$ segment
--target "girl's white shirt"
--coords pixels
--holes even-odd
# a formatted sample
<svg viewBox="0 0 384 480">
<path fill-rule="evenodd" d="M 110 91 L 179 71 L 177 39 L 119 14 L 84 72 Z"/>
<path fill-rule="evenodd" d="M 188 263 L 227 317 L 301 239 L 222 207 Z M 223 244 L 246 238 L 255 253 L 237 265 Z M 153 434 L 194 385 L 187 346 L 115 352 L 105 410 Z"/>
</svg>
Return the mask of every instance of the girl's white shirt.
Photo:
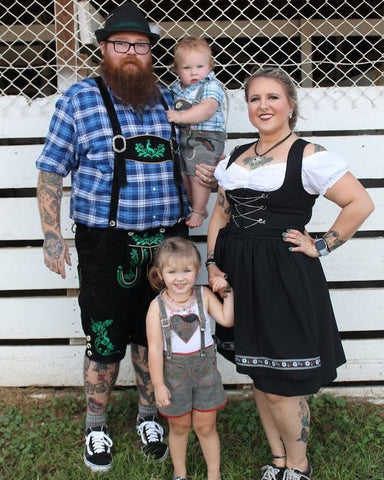
<svg viewBox="0 0 384 480">
<path fill-rule="evenodd" d="M 284 181 L 287 163 L 280 163 L 268 165 L 250 170 L 233 162 L 226 170 L 229 156 L 220 162 L 216 168 L 215 172 L 215 176 L 220 186 L 225 190 L 230 190 L 238 188 L 247 188 L 259 191 L 271 192 L 279 189 L 282 185 Z M 347 164 L 344 158 L 340 155 L 336 153 L 325 151 L 321 151 L 304 157 L 302 167 L 302 181 L 304 189 L 310 194 L 324 195 L 328 189 L 334 185 L 348 170 Z"/>
</svg>

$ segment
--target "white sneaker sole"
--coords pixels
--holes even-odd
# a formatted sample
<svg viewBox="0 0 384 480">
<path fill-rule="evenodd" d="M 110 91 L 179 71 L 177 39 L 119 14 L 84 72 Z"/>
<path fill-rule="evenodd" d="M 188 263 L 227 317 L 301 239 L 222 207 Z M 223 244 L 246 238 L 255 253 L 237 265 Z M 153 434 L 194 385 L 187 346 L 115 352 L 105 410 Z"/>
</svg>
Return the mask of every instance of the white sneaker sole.
<svg viewBox="0 0 384 480">
<path fill-rule="evenodd" d="M 83 459 L 84 460 L 84 464 L 91 469 L 91 471 L 95 473 L 100 472 L 104 472 L 108 471 L 111 467 L 112 464 L 106 465 L 96 465 L 92 463 L 84 456 Z"/>
</svg>

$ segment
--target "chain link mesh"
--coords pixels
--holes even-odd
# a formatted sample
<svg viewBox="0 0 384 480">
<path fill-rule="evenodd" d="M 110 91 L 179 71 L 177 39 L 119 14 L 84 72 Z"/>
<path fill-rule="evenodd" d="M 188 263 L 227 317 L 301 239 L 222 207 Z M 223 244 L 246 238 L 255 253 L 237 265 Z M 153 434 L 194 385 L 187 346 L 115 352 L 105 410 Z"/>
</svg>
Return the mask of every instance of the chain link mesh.
<svg viewBox="0 0 384 480">
<path fill-rule="evenodd" d="M 253 2 L 238 0 L 200 0 L 158 1 L 140 0 L 135 2 L 145 13 L 149 20 L 160 27 L 161 39 L 153 50 L 156 74 L 163 83 L 168 84 L 175 79 L 169 68 L 172 62 L 172 51 L 176 41 L 187 35 L 203 36 L 209 41 L 215 57 L 217 78 L 229 89 L 241 89 L 244 79 L 256 66 L 279 65 L 293 76 L 300 88 L 321 88 L 326 96 L 328 87 L 378 87 L 358 90 L 360 96 L 368 95 L 370 102 L 383 95 L 384 47 L 384 3 L 376 0 L 303 1 L 299 0 L 260 0 Z M 0 95 L 23 95 L 32 99 L 55 94 L 82 77 L 96 74 L 99 58 L 99 50 L 93 33 L 109 12 L 124 1 L 24 0 L 3 0 L 0 7 Z M 345 96 L 352 89 L 340 88 Z M 356 91 L 352 94 L 356 100 Z"/>
</svg>

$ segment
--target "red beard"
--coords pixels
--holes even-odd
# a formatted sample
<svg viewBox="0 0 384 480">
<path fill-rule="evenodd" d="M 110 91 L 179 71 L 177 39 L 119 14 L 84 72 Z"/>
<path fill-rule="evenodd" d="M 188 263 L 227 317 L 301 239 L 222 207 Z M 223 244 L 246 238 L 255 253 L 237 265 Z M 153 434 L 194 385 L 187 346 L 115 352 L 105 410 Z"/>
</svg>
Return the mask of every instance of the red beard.
<svg viewBox="0 0 384 480">
<path fill-rule="evenodd" d="M 153 72 L 152 65 L 144 66 L 133 57 L 122 59 L 118 66 L 114 65 L 108 58 L 104 58 L 100 66 L 100 71 L 103 78 L 114 94 L 114 95 L 125 103 L 129 104 L 135 109 L 142 109 L 146 106 L 150 106 L 155 104 L 159 97 L 159 91 L 156 84 L 156 79 Z M 133 64 L 132 68 L 126 66 L 128 63 Z"/>
</svg>

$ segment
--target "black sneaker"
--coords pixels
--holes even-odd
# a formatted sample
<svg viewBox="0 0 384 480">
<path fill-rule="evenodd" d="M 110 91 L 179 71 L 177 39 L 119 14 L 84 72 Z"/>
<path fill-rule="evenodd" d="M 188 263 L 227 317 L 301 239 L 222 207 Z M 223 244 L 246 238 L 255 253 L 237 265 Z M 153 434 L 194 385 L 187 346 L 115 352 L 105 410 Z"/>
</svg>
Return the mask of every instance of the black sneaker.
<svg viewBox="0 0 384 480">
<path fill-rule="evenodd" d="M 112 462 L 111 447 L 113 443 L 109 436 L 107 426 L 98 426 L 100 427 L 87 428 L 85 436 L 85 441 L 84 464 L 91 468 L 92 472 L 102 472 L 110 469 Z"/>
<path fill-rule="evenodd" d="M 285 471 L 285 467 L 277 467 L 277 466 L 273 464 L 269 464 L 262 467 L 261 471 L 262 471 L 261 475 L 259 480 L 283 480 L 283 476 Z"/>
<path fill-rule="evenodd" d="M 148 416 L 144 418 L 138 418 L 137 429 L 137 434 L 141 436 L 142 447 L 142 451 L 146 457 L 160 462 L 165 460 L 168 456 L 169 450 L 167 445 L 163 443 L 163 428 L 158 422 L 157 416 Z"/>
<path fill-rule="evenodd" d="M 287 468 L 284 473 L 283 480 L 311 480 L 310 477 L 313 473 L 313 469 L 311 464 L 308 459 L 309 468 L 308 466 L 308 471 L 304 472 L 301 471 L 297 469 L 296 468 L 292 469 Z"/>
</svg>

